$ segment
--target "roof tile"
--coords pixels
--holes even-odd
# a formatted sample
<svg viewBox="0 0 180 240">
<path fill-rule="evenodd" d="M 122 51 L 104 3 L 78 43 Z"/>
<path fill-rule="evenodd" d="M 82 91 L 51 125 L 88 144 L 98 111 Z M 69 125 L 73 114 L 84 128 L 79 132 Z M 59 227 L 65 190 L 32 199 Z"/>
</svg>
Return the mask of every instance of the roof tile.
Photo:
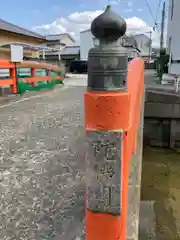
<svg viewBox="0 0 180 240">
<path fill-rule="evenodd" d="M 0 29 L 2 30 L 11 32 L 20 34 L 25 35 L 31 37 L 33 37 L 41 39 L 45 39 L 45 37 L 41 35 L 26 29 L 20 27 L 13 24 L 9 23 L 2 19 L 0 19 Z"/>
</svg>

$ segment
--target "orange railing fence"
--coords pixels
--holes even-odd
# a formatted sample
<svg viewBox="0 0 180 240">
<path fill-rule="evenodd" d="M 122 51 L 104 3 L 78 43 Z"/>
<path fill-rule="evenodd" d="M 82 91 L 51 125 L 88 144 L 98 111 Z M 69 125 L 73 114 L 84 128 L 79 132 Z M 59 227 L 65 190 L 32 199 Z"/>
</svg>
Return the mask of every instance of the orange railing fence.
<svg viewBox="0 0 180 240">
<path fill-rule="evenodd" d="M 0 87 L 10 86 L 11 88 L 11 92 L 14 94 L 18 93 L 17 92 L 16 76 L 16 72 L 15 65 L 7 60 L 0 60 L 0 71 L 7 70 L 8 72 L 9 73 L 5 76 L 2 76 L 0 79 Z"/>
<path fill-rule="evenodd" d="M 0 87 L 9 86 L 11 87 L 11 91 L 13 94 L 20 93 L 21 93 L 27 90 L 35 90 L 40 89 L 44 87 L 51 87 L 55 85 L 55 84 L 62 83 L 63 79 L 61 69 L 57 66 L 54 65 L 41 62 L 29 61 L 24 61 L 20 63 L 13 63 L 7 60 L 0 60 Z M 19 69 L 30 69 L 30 75 L 22 76 L 19 75 Z M 44 76 L 37 74 L 37 70 L 45 70 L 46 74 Z M 6 73 L 7 74 L 3 74 L 1 73 Z M 2 71 L 5 70 L 7 71 Z"/>
</svg>

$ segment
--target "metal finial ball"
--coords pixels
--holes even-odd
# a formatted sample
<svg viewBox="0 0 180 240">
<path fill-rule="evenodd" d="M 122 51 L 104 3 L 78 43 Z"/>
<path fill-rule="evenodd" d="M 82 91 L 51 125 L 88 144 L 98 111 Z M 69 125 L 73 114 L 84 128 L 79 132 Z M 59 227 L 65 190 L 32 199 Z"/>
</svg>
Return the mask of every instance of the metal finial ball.
<svg viewBox="0 0 180 240">
<path fill-rule="evenodd" d="M 102 40 L 107 40 L 114 41 L 118 39 L 124 35 L 126 31 L 127 26 L 125 20 L 122 18 L 117 14 L 111 10 L 111 6 L 109 5 L 107 5 L 106 10 L 100 15 L 94 19 L 91 25 L 91 31 L 95 38 Z"/>
</svg>

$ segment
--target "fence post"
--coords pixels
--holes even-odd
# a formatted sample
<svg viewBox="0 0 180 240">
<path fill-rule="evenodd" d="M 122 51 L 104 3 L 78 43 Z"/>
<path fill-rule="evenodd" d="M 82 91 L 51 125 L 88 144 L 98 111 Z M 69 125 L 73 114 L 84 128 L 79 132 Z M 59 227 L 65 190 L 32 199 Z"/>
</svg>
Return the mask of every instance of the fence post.
<svg viewBox="0 0 180 240">
<path fill-rule="evenodd" d="M 123 129 L 128 127 L 128 122 L 129 96 L 127 92 L 127 80 L 128 58 L 126 51 L 119 43 L 119 38 L 125 34 L 126 30 L 126 21 L 110 9 L 112 8 L 108 5 L 104 13 L 94 19 L 91 25 L 91 32 L 100 42 L 100 46 L 90 49 L 88 59 L 88 87 L 84 97 L 85 109 L 85 130 L 87 138 L 87 155 L 86 159 L 87 163 L 86 184 L 86 240 L 125 240 L 125 232 L 122 228 L 122 209 L 123 179 L 123 150 L 123 140 L 124 134 Z"/>
<path fill-rule="evenodd" d="M 31 76 L 32 78 L 36 76 L 36 69 L 35 68 L 31 68 Z M 34 87 L 37 86 L 37 82 L 32 82 L 32 86 Z"/>
<path fill-rule="evenodd" d="M 13 94 L 17 94 L 18 89 L 17 88 L 17 79 L 18 77 L 16 72 L 16 68 L 15 63 L 13 67 L 14 68 L 10 68 L 10 77 L 13 81 L 13 83 L 11 87 L 11 90 Z"/>
</svg>

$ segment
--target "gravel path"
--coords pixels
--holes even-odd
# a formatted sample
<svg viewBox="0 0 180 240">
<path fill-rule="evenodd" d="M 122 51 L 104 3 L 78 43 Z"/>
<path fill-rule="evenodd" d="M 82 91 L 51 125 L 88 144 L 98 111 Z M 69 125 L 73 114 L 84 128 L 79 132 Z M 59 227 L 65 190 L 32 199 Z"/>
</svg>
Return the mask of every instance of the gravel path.
<svg viewBox="0 0 180 240">
<path fill-rule="evenodd" d="M 84 216 L 84 180 L 83 176 L 85 167 L 83 145 L 84 141 L 83 116 L 83 99 L 84 87 L 76 87 L 63 90 L 57 89 L 44 94 L 37 98 L 33 98 L 22 102 L 13 104 L 0 109 L 0 148 L 1 152 L 0 159 L 0 240 L 41 240 L 64 239 L 69 240 L 73 239 L 76 231 Z"/>
</svg>

